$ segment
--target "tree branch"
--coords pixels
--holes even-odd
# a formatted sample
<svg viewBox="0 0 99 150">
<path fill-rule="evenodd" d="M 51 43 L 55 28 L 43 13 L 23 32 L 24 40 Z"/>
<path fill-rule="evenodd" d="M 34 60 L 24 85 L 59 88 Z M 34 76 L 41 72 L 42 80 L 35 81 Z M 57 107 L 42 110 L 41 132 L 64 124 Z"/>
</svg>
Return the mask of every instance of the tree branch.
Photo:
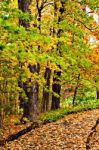
<svg viewBox="0 0 99 150">
<path fill-rule="evenodd" d="M 98 27 L 99 29 L 99 26 L 91 28 L 87 26 L 81 21 L 77 19 L 74 20 L 80 23 L 86 28 L 91 31 L 96 30 Z"/>
</svg>

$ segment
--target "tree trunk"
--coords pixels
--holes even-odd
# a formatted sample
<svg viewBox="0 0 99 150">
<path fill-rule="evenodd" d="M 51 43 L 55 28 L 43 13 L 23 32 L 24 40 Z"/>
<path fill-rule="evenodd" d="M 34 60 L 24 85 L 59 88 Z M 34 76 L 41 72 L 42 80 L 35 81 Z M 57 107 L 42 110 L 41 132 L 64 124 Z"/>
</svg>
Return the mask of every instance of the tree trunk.
<svg viewBox="0 0 99 150">
<path fill-rule="evenodd" d="M 61 76 L 61 70 L 60 72 L 58 71 L 59 72 L 55 71 L 54 73 L 55 77 L 53 77 L 53 83 L 52 88 L 53 92 L 52 99 L 52 103 L 51 108 L 52 110 L 60 108 L 60 94 L 61 88 L 60 81 L 59 77 Z M 56 93 L 57 95 L 58 96 L 55 95 Z"/>
<path fill-rule="evenodd" d="M 75 102 L 77 94 L 78 88 L 80 77 L 80 72 L 78 75 L 76 87 L 75 87 L 73 100 L 72 104 L 74 107 L 75 103 Z"/>
<path fill-rule="evenodd" d="M 45 88 L 43 88 L 43 95 L 42 102 L 41 111 L 43 112 L 48 110 L 49 104 L 49 92 L 46 90 L 49 90 L 50 86 L 50 80 L 51 70 L 48 68 L 47 67 L 44 75 L 44 79 L 45 77 L 46 83 Z M 42 15 L 42 11 L 44 7 L 45 2 L 43 1 L 45 0 L 42 0 L 40 5 L 38 0 L 37 2 L 36 0 L 36 6 L 38 13 L 38 17 L 37 18 L 38 22 L 38 26 L 37 26 L 39 30 L 39 31 L 41 35 L 41 27 Z M 39 51 L 40 50 L 40 46 L 38 46 Z"/>
<path fill-rule="evenodd" d="M 51 109 L 56 109 L 60 108 L 60 98 L 61 86 L 60 79 L 59 79 L 61 76 L 61 71 L 54 71 L 54 76 L 57 76 L 53 78 L 53 82 L 52 89 L 54 94 L 55 92 L 58 96 L 59 97 L 55 96 L 55 94 L 52 95 L 52 104 Z M 57 0 L 54 0 L 54 15 L 57 20 L 57 24 L 59 24 L 63 19 L 63 14 L 65 11 L 65 1 L 61 1 L 60 0 L 61 4 L 60 8 L 57 7 L 59 7 L 57 3 Z M 62 29 L 58 29 L 57 32 L 55 28 L 54 29 L 54 34 L 58 35 L 57 36 L 57 38 L 60 38 L 61 37 L 61 33 L 63 33 L 63 30 Z M 61 47 L 62 44 L 63 43 L 59 42 L 57 44 L 57 51 L 58 51 L 60 56 L 62 56 Z M 61 70 L 61 66 L 59 65 L 58 66 Z"/>
<path fill-rule="evenodd" d="M 24 109 L 23 110 L 23 114 L 22 117 L 20 121 L 22 122 L 24 117 L 29 118 L 28 114 L 29 116 L 29 107 L 28 102 L 24 102 L 24 100 L 22 96 L 22 93 L 20 93 L 19 96 L 20 104 L 20 108 Z"/>
<path fill-rule="evenodd" d="M 33 123 L 37 118 L 38 112 L 38 92 L 39 88 L 37 80 L 36 82 L 35 80 L 32 84 L 32 86 L 30 90 L 29 97 L 29 121 L 30 119 Z"/>
<path fill-rule="evenodd" d="M 20 97 L 20 105 L 23 109 L 23 115 L 21 119 L 21 121 L 24 121 L 23 118 L 26 117 L 30 119 L 31 121 L 35 121 L 37 117 L 38 111 L 37 113 L 38 109 L 38 85 L 37 81 L 35 81 L 31 82 L 31 78 L 30 81 L 24 82 L 26 83 L 21 83 L 21 80 L 20 83 L 21 86 L 18 86 L 24 89 L 26 96 L 27 94 L 28 102 L 24 102 L 24 101 L 21 94 L 20 93 L 19 99 Z M 29 5 L 31 4 L 32 0 L 18 0 L 18 4 L 19 8 L 22 12 L 29 12 Z M 27 67 L 29 67 L 31 73 L 38 73 L 40 68 L 39 67 L 38 63 L 37 65 L 31 65 L 31 64 Z M 23 19 L 19 19 L 19 25 L 21 25 L 26 28 L 30 27 L 29 26 L 29 22 L 24 21 Z M 31 86 L 28 86 L 28 82 L 32 83 L 31 84 Z"/>
<path fill-rule="evenodd" d="M 32 0 L 18 0 L 18 8 L 23 12 L 29 12 L 29 5 L 31 4 Z M 26 28 L 30 27 L 29 26 L 29 22 L 26 21 L 21 18 L 20 20 L 19 18 L 19 25 L 24 26 Z"/>
<path fill-rule="evenodd" d="M 35 121 L 37 119 L 38 111 L 38 100 L 39 86 L 37 81 L 35 81 L 37 80 L 33 81 L 29 94 L 29 118 L 31 121 Z M 39 64 L 35 65 L 30 66 L 32 65 L 29 66 L 30 70 L 30 72 L 35 73 L 39 73 L 40 68 Z"/>
<path fill-rule="evenodd" d="M 99 99 L 99 91 L 97 91 L 97 99 Z"/>
<path fill-rule="evenodd" d="M 43 95 L 42 108 L 42 112 L 44 112 L 48 110 L 49 108 L 49 91 L 46 91 L 50 89 L 50 82 L 51 70 L 48 68 L 47 67 L 45 73 L 44 77 L 46 81 L 45 89 L 44 87 L 43 90 Z"/>
<path fill-rule="evenodd" d="M 26 83 L 22 83 L 21 80 L 18 82 L 18 86 L 23 89 L 28 99 L 27 101 L 25 101 L 22 95 L 22 92 L 19 93 L 20 107 L 21 108 L 23 109 L 23 114 L 20 120 L 22 122 L 26 122 L 24 121 L 24 117 L 25 117 L 29 119 L 29 102 L 28 104 L 29 101 L 29 93 L 27 89 L 28 89 L 27 84 Z"/>
<path fill-rule="evenodd" d="M 76 86 L 74 92 L 73 100 L 72 105 L 74 106 L 75 105 L 76 95 L 77 97 L 78 86 Z"/>
<path fill-rule="evenodd" d="M 24 98 L 22 96 L 22 92 L 20 92 L 19 95 L 20 104 L 20 108 L 24 109 L 23 110 L 23 114 L 22 117 L 20 121 L 23 122 L 24 122 L 23 118 L 25 117 L 29 118 L 29 103 L 24 101 Z M 28 12 L 30 1 L 31 0 L 18 0 L 18 6 L 19 10 L 21 10 L 23 12 Z M 21 79 L 22 78 L 19 78 L 18 85 L 21 89 L 22 87 L 25 92 L 28 98 L 27 88 L 26 86 L 27 84 L 22 82 Z M 28 28 L 29 26 L 29 22 L 27 22 L 21 18 L 20 20 L 19 18 L 19 25 L 24 26 L 22 27 Z"/>
<path fill-rule="evenodd" d="M 0 129 L 3 128 L 5 115 L 4 109 L 0 109 Z"/>
</svg>

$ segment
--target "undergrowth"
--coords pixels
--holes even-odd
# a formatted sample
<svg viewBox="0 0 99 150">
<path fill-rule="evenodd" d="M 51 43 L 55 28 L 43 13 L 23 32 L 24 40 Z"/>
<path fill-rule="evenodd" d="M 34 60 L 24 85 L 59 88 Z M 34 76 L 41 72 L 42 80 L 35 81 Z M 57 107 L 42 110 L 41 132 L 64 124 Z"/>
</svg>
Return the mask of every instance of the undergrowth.
<svg viewBox="0 0 99 150">
<path fill-rule="evenodd" d="M 63 117 L 66 115 L 79 112 L 90 110 L 94 109 L 99 108 L 99 101 L 97 100 L 97 101 L 92 102 L 94 103 L 89 102 L 91 103 L 80 104 L 75 106 L 72 106 L 68 107 L 70 106 L 63 108 L 62 108 L 52 111 L 46 112 L 41 114 L 39 118 L 43 123 L 54 122 Z"/>
</svg>

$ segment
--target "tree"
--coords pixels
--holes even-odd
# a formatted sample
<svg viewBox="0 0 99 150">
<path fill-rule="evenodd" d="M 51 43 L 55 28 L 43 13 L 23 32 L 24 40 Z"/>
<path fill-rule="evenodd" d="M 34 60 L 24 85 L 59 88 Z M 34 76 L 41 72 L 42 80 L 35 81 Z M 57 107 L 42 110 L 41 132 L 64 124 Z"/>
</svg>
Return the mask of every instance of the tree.
<svg viewBox="0 0 99 150">
<path fill-rule="evenodd" d="M 61 86 L 60 79 L 61 75 L 61 71 L 56 71 L 55 69 L 54 73 L 53 82 L 52 88 L 53 92 L 52 99 L 52 104 L 51 109 L 56 109 L 60 108 L 60 98 Z M 65 12 L 65 4 L 67 4 L 63 1 L 59 1 L 55 0 L 54 3 L 54 16 L 57 24 L 59 25 L 61 21 L 62 22 L 64 20 L 63 16 Z M 60 38 L 63 31 L 62 29 L 58 28 L 58 29 L 57 31 L 54 27 L 54 31 L 58 39 L 59 38 Z M 57 52 L 58 50 L 57 54 L 58 52 L 61 58 L 62 56 L 61 46 L 62 42 L 58 42 L 57 45 Z M 58 64 L 59 69 L 61 70 L 61 66 Z M 60 6 L 58 6 L 58 3 L 60 3 Z M 55 92 L 57 95 L 58 96 L 55 96 Z"/>
<path fill-rule="evenodd" d="M 90 61 L 93 66 L 89 71 L 90 66 L 88 62 L 89 60 L 89 52 L 92 56 L 92 59 L 96 55 L 96 51 L 91 52 L 92 47 L 90 47 L 86 38 L 89 33 L 93 30 L 93 25 L 95 30 L 96 29 L 91 16 L 87 15 L 85 11 L 85 5 L 87 4 L 91 9 L 95 9 L 97 2 L 82 1 L 60 0 L 37 0 L 33 1 L 29 0 L 18 0 L 18 6 L 12 2 L 13 1 L 5 0 L 0 4 L 0 70 L 0 98 L 1 96 L 0 104 L 1 104 L 4 112 L 16 112 L 12 110 L 18 110 L 19 104 L 18 95 L 20 99 L 20 104 L 24 110 L 22 118 L 27 116 L 30 120 L 34 121 L 38 115 L 38 109 L 39 111 L 38 102 L 43 111 L 47 111 L 49 107 L 50 102 L 52 102 L 51 109 L 56 109 L 60 107 L 61 87 L 65 87 L 72 86 L 74 94 L 74 102 L 75 100 L 79 89 L 82 88 L 82 92 L 85 85 L 83 83 L 84 80 L 92 80 L 96 81 L 95 86 L 97 89 L 97 98 L 98 96 L 98 62 Z M 38 100 L 41 95 L 43 97 L 42 102 Z M 52 99 L 50 98 L 52 93 Z M 14 8 L 13 5 L 16 5 Z M 92 79 L 90 76 L 91 73 Z"/>
<path fill-rule="evenodd" d="M 37 117 L 38 113 L 38 88 L 39 90 L 38 82 L 36 81 L 31 82 L 31 79 L 23 83 L 20 83 L 23 85 L 19 86 L 24 89 L 25 92 L 27 97 L 28 97 L 28 102 L 25 103 L 25 101 L 24 103 L 21 97 L 20 101 L 22 101 L 21 103 L 23 106 L 23 112 L 24 112 L 22 117 L 21 120 L 22 121 L 24 117 L 28 117 L 31 121 L 35 121 Z M 29 7 L 32 1 L 31 0 L 27 0 L 23 1 L 24 0 L 19 0 L 18 3 L 19 9 L 23 12 L 29 12 Z M 31 73 L 37 73 L 39 72 L 39 68 L 38 65 L 33 65 L 29 64 L 29 66 L 28 66 Z M 24 27 L 27 28 L 29 28 L 30 24 L 29 22 L 22 20 L 24 19 L 19 19 L 19 24 Z M 29 83 L 31 84 L 29 87 Z"/>
</svg>

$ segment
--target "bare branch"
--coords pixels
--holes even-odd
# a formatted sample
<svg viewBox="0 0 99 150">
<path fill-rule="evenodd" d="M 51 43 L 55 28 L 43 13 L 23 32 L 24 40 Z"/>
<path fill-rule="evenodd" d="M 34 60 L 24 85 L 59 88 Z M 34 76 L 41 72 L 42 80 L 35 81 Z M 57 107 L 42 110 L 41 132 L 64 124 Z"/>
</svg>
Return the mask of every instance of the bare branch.
<svg viewBox="0 0 99 150">
<path fill-rule="evenodd" d="M 91 28 L 85 25 L 82 21 L 76 19 L 74 20 L 80 23 L 86 28 L 91 31 L 95 30 L 99 28 L 99 26 Z"/>
</svg>

